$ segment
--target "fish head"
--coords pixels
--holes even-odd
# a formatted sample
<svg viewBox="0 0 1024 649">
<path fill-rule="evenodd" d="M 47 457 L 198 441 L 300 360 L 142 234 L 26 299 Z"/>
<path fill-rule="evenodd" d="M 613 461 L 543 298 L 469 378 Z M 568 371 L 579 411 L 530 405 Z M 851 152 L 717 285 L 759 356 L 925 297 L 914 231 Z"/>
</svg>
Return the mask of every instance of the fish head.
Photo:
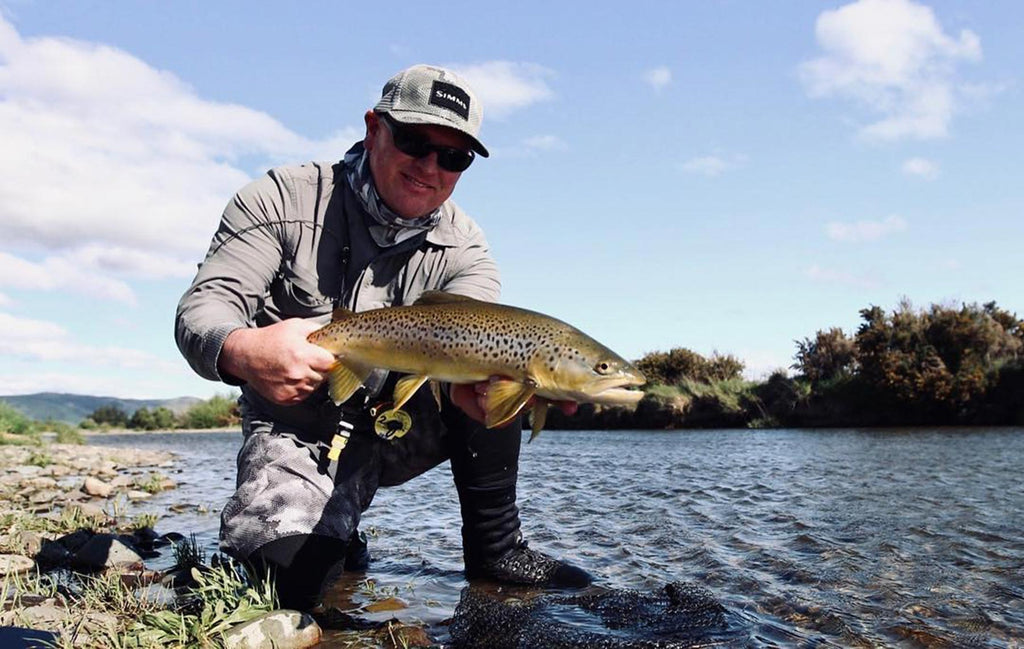
<svg viewBox="0 0 1024 649">
<path fill-rule="evenodd" d="M 645 375 L 631 363 L 600 343 L 579 332 L 573 332 L 554 347 L 555 351 L 548 353 L 546 370 L 550 370 L 541 382 L 551 387 L 547 390 L 552 398 L 611 405 L 627 405 L 637 403 L 643 396 L 643 391 L 627 389 L 646 384 Z"/>
</svg>

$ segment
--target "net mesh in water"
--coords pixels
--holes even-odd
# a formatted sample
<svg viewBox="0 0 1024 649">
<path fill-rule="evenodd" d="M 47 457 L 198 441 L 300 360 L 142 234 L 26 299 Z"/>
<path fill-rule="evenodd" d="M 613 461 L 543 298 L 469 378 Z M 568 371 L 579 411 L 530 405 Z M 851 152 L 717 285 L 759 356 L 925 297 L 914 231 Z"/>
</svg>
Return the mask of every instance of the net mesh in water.
<svg viewBox="0 0 1024 649">
<path fill-rule="evenodd" d="M 674 582 L 652 592 L 594 589 L 579 595 L 540 595 L 529 600 L 495 596 L 473 585 L 464 589 L 450 626 L 451 646 L 458 649 L 677 649 L 716 645 L 727 630 L 725 610 L 709 591 L 694 584 Z"/>
</svg>

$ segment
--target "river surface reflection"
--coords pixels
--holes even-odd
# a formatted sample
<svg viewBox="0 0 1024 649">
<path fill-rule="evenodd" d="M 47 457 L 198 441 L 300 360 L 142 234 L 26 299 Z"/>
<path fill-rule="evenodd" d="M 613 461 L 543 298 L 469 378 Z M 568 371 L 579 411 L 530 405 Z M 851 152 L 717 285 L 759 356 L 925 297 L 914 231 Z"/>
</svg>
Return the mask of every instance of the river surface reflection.
<svg viewBox="0 0 1024 649">
<path fill-rule="evenodd" d="M 744 647 L 800 646 L 1024 647 L 1024 428 L 991 429 L 622 431 L 546 432 L 522 451 L 518 499 L 525 533 L 532 547 L 569 559 L 589 570 L 604 587 L 649 590 L 671 581 L 691 581 L 708 587 L 727 609 Z M 366 576 L 410 605 L 396 615 L 404 621 L 421 621 L 443 639 L 442 621 L 451 616 L 463 587 L 459 510 L 449 469 L 446 464 L 404 485 L 381 490 L 360 525 L 369 537 L 373 562 Z M 210 555 L 215 551 L 219 509 L 233 489 L 235 456 L 241 433 L 162 433 L 92 437 L 88 443 L 172 450 L 180 455 L 179 489 L 158 495 L 144 506 L 163 515 L 156 531 L 194 533 Z"/>
</svg>

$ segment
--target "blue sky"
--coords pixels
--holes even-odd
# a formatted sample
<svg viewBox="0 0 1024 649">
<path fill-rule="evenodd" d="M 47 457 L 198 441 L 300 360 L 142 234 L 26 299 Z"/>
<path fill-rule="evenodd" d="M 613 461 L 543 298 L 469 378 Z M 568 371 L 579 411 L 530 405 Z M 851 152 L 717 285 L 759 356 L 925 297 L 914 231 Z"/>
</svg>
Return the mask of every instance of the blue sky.
<svg viewBox="0 0 1024 649">
<path fill-rule="evenodd" d="M 172 342 L 173 311 L 233 191 L 273 165 L 338 157 L 361 135 L 362 118 L 389 76 L 419 61 L 452 66 L 470 78 L 484 101 L 483 139 L 493 153 L 464 173 L 454 197 L 483 226 L 503 271 L 503 302 L 542 311 L 574 324 L 629 358 L 674 347 L 736 355 L 754 379 L 793 362 L 794 341 L 836 325 L 852 334 L 869 304 L 892 310 L 904 296 L 917 306 L 993 301 L 1024 315 L 1024 221 L 1022 65 L 1024 3 L 1005 1 L 710 2 L 558 3 L 416 3 L 110 2 L 0 0 L 0 395 L 52 391 L 131 397 L 210 396 L 227 388 L 193 376 Z"/>
</svg>

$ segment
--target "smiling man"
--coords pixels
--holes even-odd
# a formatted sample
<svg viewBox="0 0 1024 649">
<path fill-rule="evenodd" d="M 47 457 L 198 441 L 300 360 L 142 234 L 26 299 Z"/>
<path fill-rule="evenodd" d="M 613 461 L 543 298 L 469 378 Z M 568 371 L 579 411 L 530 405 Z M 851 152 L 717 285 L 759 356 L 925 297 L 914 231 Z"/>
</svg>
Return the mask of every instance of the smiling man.
<svg viewBox="0 0 1024 649">
<path fill-rule="evenodd" d="M 200 376 L 241 386 L 242 445 L 238 455 L 236 490 L 221 514 L 221 547 L 225 552 L 275 576 L 282 606 L 310 610 L 340 569 L 364 569 L 370 556 L 356 526 L 379 486 L 400 484 L 449 459 L 460 504 L 466 574 L 515 583 L 577 587 L 591 582 L 585 571 L 528 548 L 521 534 L 515 491 L 522 429 L 518 421 L 500 430 L 485 430 L 479 397 L 487 384 L 451 386 L 439 409 L 427 386 L 420 390 L 393 421 L 378 422 L 396 377 L 374 372 L 357 394 L 338 407 L 329 400 L 324 379 L 335 357 L 305 338 L 328 321 L 333 309 L 342 306 L 355 311 L 413 303 L 425 290 L 441 290 L 490 301 L 498 299 L 501 282 L 482 230 L 449 198 L 465 169 L 488 152 L 478 138 L 482 117 L 481 104 L 465 80 L 447 69 L 418 65 L 401 72 L 386 83 L 380 101 L 365 115 L 366 135 L 338 162 L 276 168 L 239 191 L 228 204 L 205 259 L 178 306 L 175 337 L 184 356 Z"/>
</svg>

